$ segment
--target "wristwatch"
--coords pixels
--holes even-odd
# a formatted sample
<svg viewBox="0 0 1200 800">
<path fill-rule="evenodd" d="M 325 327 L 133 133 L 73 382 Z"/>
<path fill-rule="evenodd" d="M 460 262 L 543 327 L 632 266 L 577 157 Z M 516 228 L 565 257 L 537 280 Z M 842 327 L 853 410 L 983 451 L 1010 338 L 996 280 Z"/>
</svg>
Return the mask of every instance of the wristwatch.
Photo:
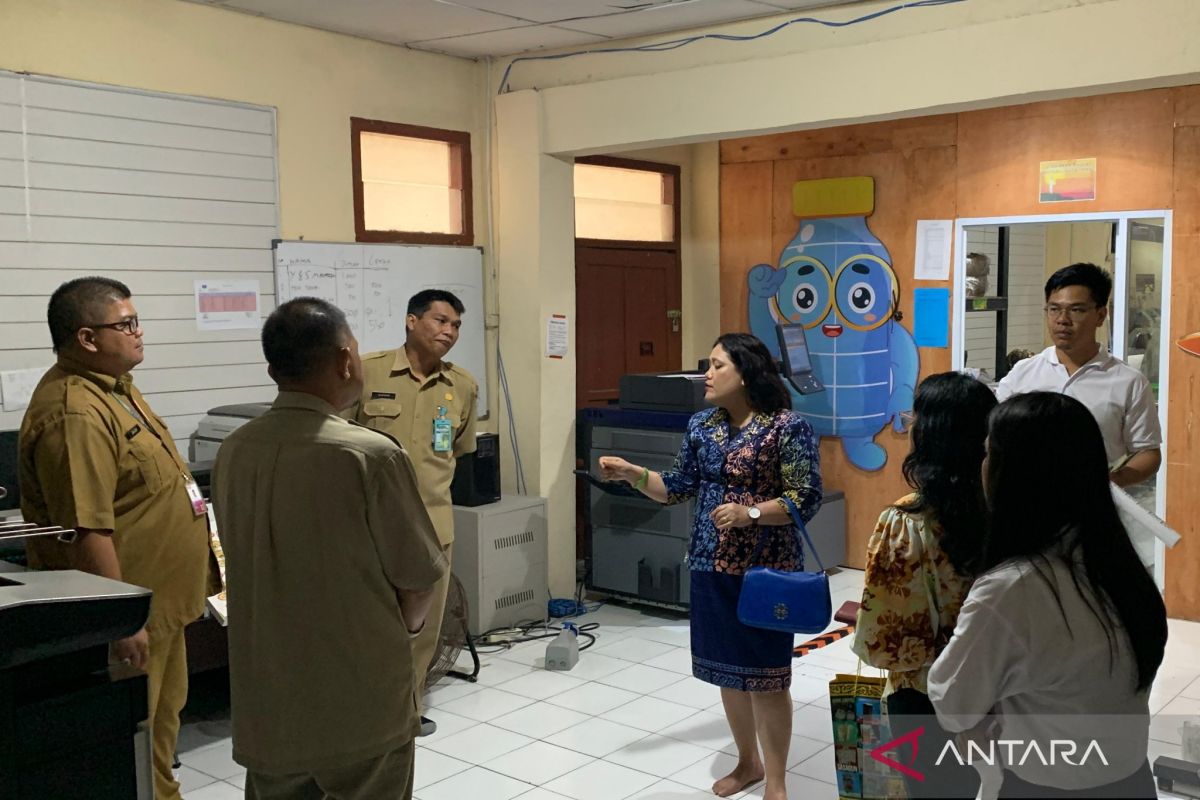
<svg viewBox="0 0 1200 800">
<path fill-rule="evenodd" d="M 760 508 L 756 505 L 748 508 L 748 516 L 753 523 L 758 523 L 762 513 Z"/>
</svg>

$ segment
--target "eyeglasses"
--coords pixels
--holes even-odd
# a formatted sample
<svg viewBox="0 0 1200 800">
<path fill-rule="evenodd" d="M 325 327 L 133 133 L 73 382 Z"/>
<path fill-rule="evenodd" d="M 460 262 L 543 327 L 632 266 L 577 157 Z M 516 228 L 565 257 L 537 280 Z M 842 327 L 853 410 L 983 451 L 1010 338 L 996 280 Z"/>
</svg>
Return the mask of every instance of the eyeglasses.
<svg viewBox="0 0 1200 800">
<path fill-rule="evenodd" d="M 139 318 L 136 315 L 114 323 L 97 324 L 82 326 L 96 329 L 105 328 L 115 330 L 130 336 L 135 335 L 140 328 Z"/>
<path fill-rule="evenodd" d="M 1097 308 L 1096 304 L 1088 306 L 1082 305 L 1061 306 L 1055 305 L 1045 305 L 1044 309 L 1046 316 L 1052 319 L 1060 316 L 1065 313 L 1072 319 L 1079 319 L 1083 317 L 1091 311 Z"/>
</svg>

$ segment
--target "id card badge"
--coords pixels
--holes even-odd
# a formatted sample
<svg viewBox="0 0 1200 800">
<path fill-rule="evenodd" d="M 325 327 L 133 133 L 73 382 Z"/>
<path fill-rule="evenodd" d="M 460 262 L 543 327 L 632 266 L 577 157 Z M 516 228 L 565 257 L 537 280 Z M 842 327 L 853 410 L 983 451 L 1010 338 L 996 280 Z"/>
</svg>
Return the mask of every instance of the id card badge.
<svg viewBox="0 0 1200 800">
<path fill-rule="evenodd" d="M 185 480 L 185 485 L 188 497 L 191 504 L 194 516 L 198 518 L 207 516 L 207 504 L 198 485 L 193 478 L 189 477 Z"/>
<path fill-rule="evenodd" d="M 452 427 L 451 420 L 446 417 L 446 409 L 443 407 L 438 407 L 439 415 L 433 422 L 433 451 L 439 453 L 447 453 L 452 451 Z"/>
</svg>

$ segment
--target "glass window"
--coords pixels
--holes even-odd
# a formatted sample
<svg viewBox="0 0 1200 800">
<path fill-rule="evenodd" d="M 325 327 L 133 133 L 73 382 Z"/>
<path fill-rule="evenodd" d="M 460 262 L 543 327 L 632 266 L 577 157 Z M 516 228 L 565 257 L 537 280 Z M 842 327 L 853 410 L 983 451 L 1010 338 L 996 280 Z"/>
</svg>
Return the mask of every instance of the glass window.
<svg viewBox="0 0 1200 800">
<path fill-rule="evenodd" d="M 582 163 L 576 163 L 574 169 L 576 238 L 655 242 L 672 242 L 675 238 L 675 187 L 677 178 L 673 173 Z"/>
<path fill-rule="evenodd" d="M 386 241 L 439 244 L 472 244 L 470 181 L 469 135 L 465 133 L 352 118 L 356 237 L 360 241 Z"/>
</svg>

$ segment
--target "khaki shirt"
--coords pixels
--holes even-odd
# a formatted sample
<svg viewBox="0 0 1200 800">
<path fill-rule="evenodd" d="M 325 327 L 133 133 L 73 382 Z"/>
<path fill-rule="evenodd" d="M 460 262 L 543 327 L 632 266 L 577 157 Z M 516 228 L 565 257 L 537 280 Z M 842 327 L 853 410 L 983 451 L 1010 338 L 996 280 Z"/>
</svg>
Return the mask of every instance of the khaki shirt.
<svg viewBox="0 0 1200 800">
<path fill-rule="evenodd" d="M 64 356 L 42 378 L 32 397 L 21 426 L 19 441 L 19 476 L 22 514 L 27 521 L 66 527 L 110 530 L 124 581 L 153 590 L 149 626 L 183 626 L 203 614 L 210 553 L 206 518 L 194 514 L 185 483 L 191 477 L 163 421 L 153 413 L 128 374 L 117 378 L 93 372 Z M 26 541 L 30 567 L 47 569 L 73 569 L 73 546 L 47 536 Z"/>
<path fill-rule="evenodd" d="M 372 353 L 363 357 L 364 393 L 353 417 L 362 425 L 385 432 L 397 439 L 409 454 L 417 473 L 421 496 L 444 548 L 454 541 L 452 502 L 450 493 L 457 457 L 476 451 L 476 413 L 477 384 L 470 374 L 452 363 L 443 361 L 439 370 L 421 382 L 414 378 L 405 349 L 401 347 L 395 350 Z M 433 432 L 439 406 L 446 408 L 446 415 L 453 426 L 452 451 L 439 453 L 433 449 Z"/>
<path fill-rule="evenodd" d="M 304 393 L 281 392 L 269 411 L 230 434 L 218 452 L 213 472 L 213 502 L 226 563 L 234 759 L 251 769 L 280 774 L 338 767 L 373 758 L 407 743 L 419 727 L 410 642 L 395 591 L 428 589 L 446 572 L 445 560 L 419 497 L 412 465 L 401 447 L 391 438 L 342 419 L 325 401 Z"/>
</svg>

